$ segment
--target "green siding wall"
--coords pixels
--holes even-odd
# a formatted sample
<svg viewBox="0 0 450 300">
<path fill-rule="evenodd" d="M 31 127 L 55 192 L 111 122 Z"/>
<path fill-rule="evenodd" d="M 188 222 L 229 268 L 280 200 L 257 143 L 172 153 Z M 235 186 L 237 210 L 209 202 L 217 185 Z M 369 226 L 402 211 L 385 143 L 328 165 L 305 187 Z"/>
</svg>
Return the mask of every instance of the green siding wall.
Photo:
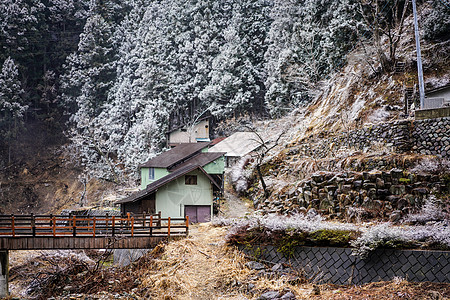
<svg viewBox="0 0 450 300">
<path fill-rule="evenodd" d="M 169 172 L 164 168 L 154 168 L 154 175 L 155 179 L 154 180 L 150 180 L 149 177 L 149 168 L 141 168 L 141 190 L 145 189 L 147 186 L 149 184 L 169 174 Z"/>
<path fill-rule="evenodd" d="M 211 205 L 211 217 L 212 213 L 213 193 L 211 184 L 208 178 L 199 170 L 195 170 L 187 174 L 190 175 L 197 175 L 197 185 L 185 185 L 185 177 L 183 176 L 159 188 L 156 194 L 156 211 L 161 211 L 163 218 L 170 217 L 177 218 L 184 217 L 184 205 Z"/>
<path fill-rule="evenodd" d="M 223 156 L 204 166 L 203 169 L 209 174 L 224 174 L 225 160 L 224 156 Z"/>
</svg>

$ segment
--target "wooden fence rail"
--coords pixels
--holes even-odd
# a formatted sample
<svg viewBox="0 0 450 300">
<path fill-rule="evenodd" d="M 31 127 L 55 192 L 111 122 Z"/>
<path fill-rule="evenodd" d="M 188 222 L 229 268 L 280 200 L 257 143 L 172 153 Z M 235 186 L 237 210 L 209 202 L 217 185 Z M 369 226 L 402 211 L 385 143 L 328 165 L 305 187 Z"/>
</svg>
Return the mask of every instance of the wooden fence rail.
<svg viewBox="0 0 450 300">
<path fill-rule="evenodd" d="M 66 236 L 101 237 L 121 236 L 132 237 L 143 237 L 147 236 L 152 237 L 178 235 L 187 235 L 189 231 L 189 218 L 161 218 L 161 212 L 157 214 L 149 215 L 133 215 L 129 214 L 120 216 L 87 216 L 65 215 L 0 215 L 0 237 L 35 237 L 39 236 L 56 237 Z"/>
</svg>

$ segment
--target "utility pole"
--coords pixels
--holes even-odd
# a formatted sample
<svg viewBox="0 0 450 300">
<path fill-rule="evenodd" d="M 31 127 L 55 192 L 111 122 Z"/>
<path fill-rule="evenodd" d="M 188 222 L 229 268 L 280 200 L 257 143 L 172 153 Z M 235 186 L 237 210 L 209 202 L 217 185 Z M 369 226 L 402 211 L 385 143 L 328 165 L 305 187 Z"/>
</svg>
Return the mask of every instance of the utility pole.
<svg viewBox="0 0 450 300">
<path fill-rule="evenodd" d="M 412 0 L 413 11 L 414 19 L 415 34 L 416 46 L 417 60 L 418 76 L 419 86 L 420 104 L 420 108 L 423 109 L 424 105 L 424 100 L 425 96 L 424 91 L 424 86 L 423 73 L 421 55 L 420 44 L 419 35 L 419 31 L 417 18 L 416 1 L 417 0 Z"/>
</svg>

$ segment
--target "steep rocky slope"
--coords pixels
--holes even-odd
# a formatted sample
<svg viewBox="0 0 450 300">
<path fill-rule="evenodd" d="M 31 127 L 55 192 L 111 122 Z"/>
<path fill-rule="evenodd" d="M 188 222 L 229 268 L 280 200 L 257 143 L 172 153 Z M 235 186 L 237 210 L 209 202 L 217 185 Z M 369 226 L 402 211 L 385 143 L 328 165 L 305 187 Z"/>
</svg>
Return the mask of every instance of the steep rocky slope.
<svg viewBox="0 0 450 300">
<path fill-rule="evenodd" d="M 314 208 L 334 216 L 349 217 L 348 209 L 358 209 L 364 206 L 368 216 L 387 218 L 395 212 L 395 218 L 419 207 L 432 193 L 444 202 L 443 206 L 447 208 L 449 189 L 449 166 L 447 152 L 450 148 L 447 137 L 450 133 L 450 127 L 445 119 L 436 123 L 415 122 L 411 110 L 406 115 L 404 102 L 406 87 L 416 84 L 417 73 L 415 63 L 414 41 L 412 30 L 407 30 L 402 37 L 399 55 L 405 66 L 391 73 L 377 74 L 367 64 L 368 58 L 373 59 L 368 53 L 373 52 L 368 45 L 365 50 L 356 50 L 349 57 L 348 65 L 340 72 L 317 86 L 317 96 L 312 104 L 299 108 L 291 114 L 279 120 L 260 122 L 256 126 L 270 145 L 281 135 L 278 145 L 267 154 L 261 169 L 270 193 L 268 198 L 263 195 L 261 183 L 255 171 L 250 172 L 256 165 L 252 164 L 240 175 L 250 182 L 248 193 L 243 192 L 253 200 L 256 207 L 267 212 L 289 213 Z M 436 43 L 423 42 L 424 65 L 426 88 L 446 87 L 450 81 L 450 66 L 448 57 L 441 54 L 449 52 L 449 41 Z M 391 174 L 396 172 L 398 176 L 393 183 Z M 342 192 L 344 184 L 349 191 Z M 380 180 L 385 180 L 388 185 L 381 184 Z M 421 189 L 421 195 L 412 196 L 419 193 L 417 189 Z M 411 18 L 406 22 L 411 25 Z"/>
</svg>

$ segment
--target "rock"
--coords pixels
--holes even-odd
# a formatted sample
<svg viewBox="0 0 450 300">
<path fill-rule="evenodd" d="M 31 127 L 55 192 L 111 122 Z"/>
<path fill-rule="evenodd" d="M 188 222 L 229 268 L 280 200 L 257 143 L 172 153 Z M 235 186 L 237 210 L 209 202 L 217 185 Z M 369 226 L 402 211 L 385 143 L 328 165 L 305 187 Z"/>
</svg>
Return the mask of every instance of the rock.
<svg viewBox="0 0 450 300">
<path fill-rule="evenodd" d="M 368 190 L 368 196 L 372 199 L 374 199 L 376 196 L 376 189 L 374 188 L 372 188 Z"/>
<path fill-rule="evenodd" d="M 444 299 L 441 293 L 440 293 L 436 291 L 430 291 L 429 294 L 429 299 L 432 300 L 439 300 Z"/>
<path fill-rule="evenodd" d="M 305 201 L 309 203 L 311 201 L 312 197 L 312 193 L 309 191 L 305 191 L 304 193 L 304 197 Z"/>
<path fill-rule="evenodd" d="M 369 173 L 368 172 L 364 172 L 362 173 L 363 179 L 364 180 L 369 180 Z"/>
<path fill-rule="evenodd" d="M 251 261 L 244 264 L 250 269 L 257 270 L 261 270 L 265 269 L 265 266 L 261 263 L 255 261 Z"/>
<path fill-rule="evenodd" d="M 323 176 L 320 174 L 313 174 L 312 176 L 311 174 L 311 179 L 316 183 L 324 182 L 323 181 Z"/>
<path fill-rule="evenodd" d="M 332 207 L 331 203 L 326 199 L 325 199 L 321 201 L 320 204 L 319 209 L 323 210 L 327 210 L 331 207 Z"/>
<path fill-rule="evenodd" d="M 313 285 L 313 287 L 312 294 L 315 295 L 320 295 L 320 289 L 318 285 Z"/>
<path fill-rule="evenodd" d="M 397 168 L 391 170 L 388 172 L 392 175 L 391 176 L 393 180 L 394 178 L 398 180 L 399 179 L 403 176 L 403 171 L 399 169 L 395 169 Z"/>
<path fill-rule="evenodd" d="M 373 204 L 372 200 L 368 197 L 365 197 L 362 204 L 360 205 L 363 207 L 368 209 L 372 209 L 371 208 Z"/>
<path fill-rule="evenodd" d="M 403 185 L 392 185 L 390 188 L 390 193 L 393 195 L 401 195 L 405 193 L 406 191 L 406 187 Z"/>
<path fill-rule="evenodd" d="M 259 297 L 256 299 L 261 300 L 266 300 L 275 299 L 280 297 L 280 293 L 277 291 L 269 291 L 263 294 Z"/>
<path fill-rule="evenodd" d="M 400 210 L 396 210 L 392 212 L 389 218 L 390 222 L 396 223 L 401 219 L 401 215 L 402 215 Z"/>
<path fill-rule="evenodd" d="M 328 199 L 327 197 L 327 193 L 319 193 L 319 199 L 320 201 L 324 201 Z"/>
<path fill-rule="evenodd" d="M 254 289 L 255 288 L 255 284 L 251 283 L 250 282 L 247 286 L 247 291 L 250 291 Z"/>
<path fill-rule="evenodd" d="M 291 292 L 290 291 L 286 293 L 279 299 L 288 300 L 292 300 L 296 299 L 295 295 Z"/>
<path fill-rule="evenodd" d="M 380 178 L 377 178 L 376 180 L 376 184 L 377 188 L 381 189 L 384 188 L 385 184 L 384 180 Z"/>
<path fill-rule="evenodd" d="M 311 201 L 311 205 L 316 208 L 318 208 L 320 204 L 320 200 L 318 199 L 312 199 Z"/>
<path fill-rule="evenodd" d="M 342 185 L 340 191 L 341 189 L 341 192 L 345 194 L 346 193 L 350 192 L 352 189 L 352 185 L 347 184 L 343 184 L 345 185 Z"/>
<path fill-rule="evenodd" d="M 325 186 L 324 189 L 326 193 L 327 191 L 327 193 L 331 191 L 332 192 L 334 192 L 337 188 L 337 186 L 333 185 L 328 185 L 330 186 Z"/>
<path fill-rule="evenodd" d="M 418 195 L 425 195 L 429 193 L 429 190 L 426 188 L 415 188 L 412 190 L 413 194 Z"/>
<path fill-rule="evenodd" d="M 362 181 L 360 180 L 355 180 L 353 183 L 354 188 L 358 189 L 362 187 Z"/>
<path fill-rule="evenodd" d="M 283 270 L 283 265 L 280 263 L 278 263 L 274 265 L 271 269 L 271 270 L 275 272 L 279 272 Z"/>
<path fill-rule="evenodd" d="M 403 198 L 399 200 L 398 200 L 397 204 L 397 208 L 398 210 L 402 210 L 408 206 L 409 206 L 409 202 L 405 199 Z"/>
</svg>

